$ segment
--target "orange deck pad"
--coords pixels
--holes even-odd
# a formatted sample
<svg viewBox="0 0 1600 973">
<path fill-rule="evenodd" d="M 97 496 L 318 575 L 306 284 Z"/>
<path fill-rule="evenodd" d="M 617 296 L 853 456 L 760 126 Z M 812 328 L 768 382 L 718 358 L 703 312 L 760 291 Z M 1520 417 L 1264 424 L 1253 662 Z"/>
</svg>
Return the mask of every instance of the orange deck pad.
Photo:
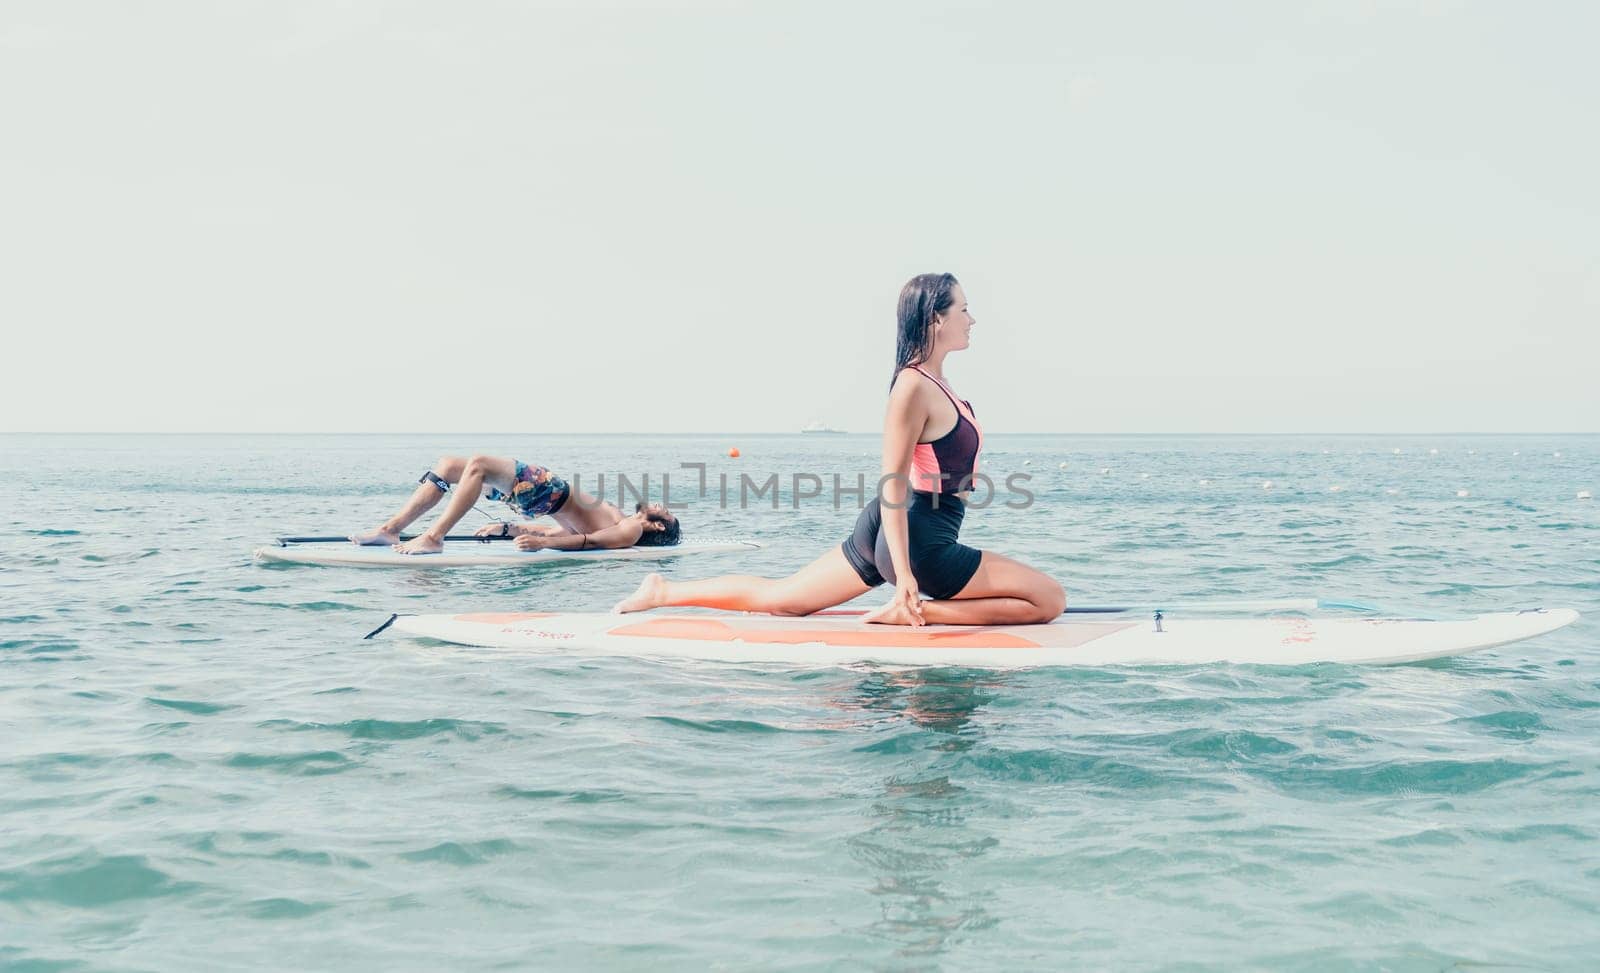
<svg viewBox="0 0 1600 973">
<path fill-rule="evenodd" d="M 1042 647 L 1040 643 L 1013 634 L 977 628 L 931 631 L 904 629 L 817 629 L 736 627 L 718 619 L 684 618 L 661 618 L 618 627 L 608 632 L 613 635 L 729 642 L 737 640 L 757 644 L 797 644 L 810 643 L 854 647 L 891 647 L 914 648 L 947 647 L 1000 649 L 1034 649 Z"/>
<path fill-rule="evenodd" d="M 454 616 L 454 620 L 458 621 L 497 624 L 503 624 L 532 619 L 550 617 L 555 613 L 543 612 L 506 612 L 500 613 L 486 612 L 484 613 L 467 613 Z"/>
</svg>

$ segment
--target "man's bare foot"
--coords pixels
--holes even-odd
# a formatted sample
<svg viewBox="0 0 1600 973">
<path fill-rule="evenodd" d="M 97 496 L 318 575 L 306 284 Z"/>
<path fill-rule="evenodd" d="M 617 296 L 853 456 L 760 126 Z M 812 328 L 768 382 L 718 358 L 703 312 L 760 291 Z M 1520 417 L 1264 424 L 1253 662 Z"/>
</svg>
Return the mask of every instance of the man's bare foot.
<svg viewBox="0 0 1600 973">
<path fill-rule="evenodd" d="M 365 534 L 355 534 L 349 535 L 349 540 L 354 544 L 367 546 L 386 545 L 393 545 L 400 541 L 399 533 L 381 527 L 373 531 Z"/>
<path fill-rule="evenodd" d="M 872 623 L 910 626 L 920 624 L 920 620 L 909 611 L 899 600 L 895 599 L 867 612 L 862 618 L 862 623 Z"/>
<path fill-rule="evenodd" d="M 625 613 L 642 611 L 660 607 L 664 602 L 666 582 L 660 574 L 652 573 L 645 578 L 633 594 L 619 602 L 611 609 L 615 613 Z"/>
<path fill-rule="evenodd" d="M 435 539 L 430 534 L 423 534 L 402 543 L 393 544 L 393 549 L 399 553 L 408 555 L 419 554 L 440 553 L 443 549 L 442 541 Z"/>
</svg>

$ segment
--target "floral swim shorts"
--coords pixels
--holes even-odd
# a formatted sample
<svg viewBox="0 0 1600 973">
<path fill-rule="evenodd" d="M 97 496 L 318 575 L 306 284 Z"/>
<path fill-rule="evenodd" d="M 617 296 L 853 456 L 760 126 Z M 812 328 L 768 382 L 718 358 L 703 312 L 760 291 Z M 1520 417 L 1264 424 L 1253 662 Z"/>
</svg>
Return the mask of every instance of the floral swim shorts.
<svg viewBox="0 0 1600 973">
<path fill-rule="evenodd" d="M 516 461 L 514 481 L 509 495 L 491 487 L 485 488 L 485 498 L 494 501 L 503 501 L 526 517 L 554 514 L 560 510 L 570 495 L 570 488 L 567 482 L 544 467 Z"/>
</svg>

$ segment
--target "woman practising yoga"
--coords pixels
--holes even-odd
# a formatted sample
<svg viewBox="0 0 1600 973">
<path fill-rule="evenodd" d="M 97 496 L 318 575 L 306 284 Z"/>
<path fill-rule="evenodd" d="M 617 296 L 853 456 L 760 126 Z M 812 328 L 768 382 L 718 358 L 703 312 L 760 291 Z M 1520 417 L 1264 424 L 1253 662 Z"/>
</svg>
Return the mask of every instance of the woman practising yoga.
<svg viewBox="0 0 1600 973">
<path fill-rule="evenodd" d="M 653 573 L 614 610 L 629 612 L 669 606 L 697 606 L 801 616 L 848 601 L 889 580 L 897 586 L 893 600 L 863 616 L 865 621 L 905 625 L 1045 623 L 1055 619 L 1065 608 L 1065 594 L 1057 581 L 1011 558 L 962 545 L 957 538 L 976 471 L 983 434 L 969 403 L 958 399 L 943 378 L 946 355 L 967 348 L 973 322 L 960 283 L 950 274 L 925 274 L 910 280 L 899 297 L 897 362 L 885 420 L 881 492 L 861 512 L 850 538 L 786 579 L 731 575 L 696 581 L 669 581 Z"/>
<path fill-rule="evenodd" d="M 542 466 L 527 464 L 511 458 L 478 455 L 473 457 L 445 456 L 419 479 L 416 490 L 403 508 L 373 531 L 349 536 L 358 545 L 391 545 L 402 554 L 426 554 L 442 552 L 445 536 L 473 507 L 478 497 L 503 502 L 528 519 L 549 515 L 559 526 L 551 527 L 502 521 L 477 529 L 476 537 L 513 537 L 518 550 L 571 550 L 610 549 L 637 546 L 670 546 L 680 542 L 680 527 L 677 517 L 659 503 L 638 503 L 634 515 L 624 516 L 617 507 L 571 487 L 566 480 Z M 442 515 L 426 532 L 402 542 L 400 533 L 458 485 L 456 493 Z"/>
</svg>

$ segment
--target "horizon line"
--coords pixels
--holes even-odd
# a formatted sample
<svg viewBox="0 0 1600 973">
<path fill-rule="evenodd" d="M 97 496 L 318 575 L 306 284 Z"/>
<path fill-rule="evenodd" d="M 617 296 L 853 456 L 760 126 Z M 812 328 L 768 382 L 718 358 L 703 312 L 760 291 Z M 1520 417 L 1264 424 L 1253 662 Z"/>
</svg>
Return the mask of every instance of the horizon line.
<svg viewBox="0 0 1600 973">
<path fill-rule="evenodd" d="M 806 433 L 799 431 L 737 431 L 721 430 L 678 432 L 611 431 L 495 431 L 473 430 L 434 431 L 316 431 L 294 430 L 255 431 L 223 430 L 13 430 L 0 432 L 4 436 L 304 436 L 312 437 L 385 436 L 470 436 L 493 437 L 516 436 L 585 437 L 696 437 L 729 436 L 779 437 L 796 436 L 831 436 L 881 437 L 881 432 L 838 431 L 831 433 Z M 1476 437 L 1600 436 L 1600 430 L 1438 431 L 1425 430 L 1392 432 L 1350 431 L 1284 432 L 1280 431 L 1217 432 L 1210 431 L 1120 432 L 1045 431 L 1016 431 L 994 432 L 990 436 L 1132 437 L 1253 437 L 1268 436 L 1294 438 L 1329 437 L 1412 437 L 1435 436 Z"/>
</svg>

